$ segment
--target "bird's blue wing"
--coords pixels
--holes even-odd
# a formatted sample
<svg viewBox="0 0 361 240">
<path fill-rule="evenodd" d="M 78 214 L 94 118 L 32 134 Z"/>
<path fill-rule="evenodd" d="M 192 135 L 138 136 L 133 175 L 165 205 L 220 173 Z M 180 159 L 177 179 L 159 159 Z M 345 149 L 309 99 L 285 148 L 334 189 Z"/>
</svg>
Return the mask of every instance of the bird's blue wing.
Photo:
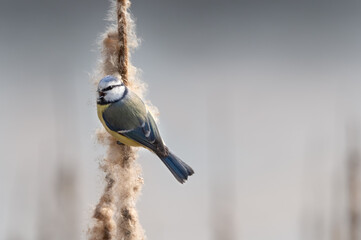
<svg viewBox="0 0 361 240">
<path fill-rule="evenodd" d="M 121 134 L 137 142 L 151 150 L 159 156 L 159 157 L 171 172 L 174 176 L 180 183 L 184 183 L 190 175 L 195 174 L 192 168 L 168 150 L 168 149 L 164 144 L 160 136 L 156 125 L 152 116 L 148 111 L 146 122 L 142 126 L 135 129 L 131 131 L 125 131 Z"/>
<path fill-rule="evenodd" d="M 137 142 L 146 147 L 154 152 L 159 155 L 164 155 L 168 152 L 160 136 L 158 129 L 152 116 L 148 111 L 146 121 L 140 126 L 130 131 L 126 131 L 120 132 L 119 133 Z"/>
</svg>

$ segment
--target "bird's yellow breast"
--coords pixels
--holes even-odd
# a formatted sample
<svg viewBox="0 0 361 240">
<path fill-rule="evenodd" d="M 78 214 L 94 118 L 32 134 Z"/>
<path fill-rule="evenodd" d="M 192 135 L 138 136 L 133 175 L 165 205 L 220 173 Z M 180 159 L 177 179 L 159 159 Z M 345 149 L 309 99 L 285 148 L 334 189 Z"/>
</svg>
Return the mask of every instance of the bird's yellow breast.
<svg viewBox="0 0 361 240">
<path fill-rule="evenodd" d="M 103 118 L 103 112 L 108 108 L 110 104 L 103 105 L 97 104 L 97 111 L 98 117 L 100 120 L 105 129 L 118 141 L 126 145 L 133 146 L 143 146 L 137 142 L 122 135 L 108 128 Z"/>
</svg>

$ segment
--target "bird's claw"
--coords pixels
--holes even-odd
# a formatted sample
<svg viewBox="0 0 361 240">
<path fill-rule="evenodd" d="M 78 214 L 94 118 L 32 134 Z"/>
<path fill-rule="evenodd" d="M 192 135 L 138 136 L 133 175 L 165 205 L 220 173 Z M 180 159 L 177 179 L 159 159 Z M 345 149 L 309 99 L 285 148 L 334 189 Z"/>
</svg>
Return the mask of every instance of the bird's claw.
<svg viewBox="0 0 361 240">
<path fill-rule="evenodd" d="M 121 146 L 125 145 L 119 141 L 116 142 L 116 143 Z"/>
</svg>

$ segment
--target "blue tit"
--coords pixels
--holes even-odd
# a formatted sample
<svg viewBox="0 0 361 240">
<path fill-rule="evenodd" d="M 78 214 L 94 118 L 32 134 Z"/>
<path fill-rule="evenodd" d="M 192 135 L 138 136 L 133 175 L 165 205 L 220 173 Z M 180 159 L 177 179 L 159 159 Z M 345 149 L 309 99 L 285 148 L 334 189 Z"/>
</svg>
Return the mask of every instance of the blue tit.
<svg viewBox="0 0 361 240">
<path fill-rule="evenodd" d="M 120 79 L 114 76 L 109 75 L 100 80 L 98 86 L 97 109 L 98 117 L 105 128 L 119 143 L 131 146 L 142 147 L 148 149 L 157 155 L 163 162 L 179 182 L 183 183 L 194 173 L 193 169 L 172 153 L 169 150 L 162 140 L 156 124 L 152 116 L 141 99 L 127 88 Z"/>
</svg>

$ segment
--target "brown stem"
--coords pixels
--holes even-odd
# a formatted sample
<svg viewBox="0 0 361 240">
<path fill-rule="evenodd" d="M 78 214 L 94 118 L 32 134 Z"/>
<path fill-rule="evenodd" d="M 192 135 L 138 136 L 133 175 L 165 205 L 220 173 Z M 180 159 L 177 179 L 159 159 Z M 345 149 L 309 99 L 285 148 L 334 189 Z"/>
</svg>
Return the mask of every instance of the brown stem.
<svg viewBox="0 0 361 240">
<path fill-rule="evenodd" d="M 123 81 L 125 85 L 128 85 L 128 58 L 127 37 L 127 27 L 126 14 L 128 6 L 128 0 L 117 0 L 117 10 L 118 32 L 119 45 L 118 62 L 118 71 L 121 76 Z"/>
</svg>

